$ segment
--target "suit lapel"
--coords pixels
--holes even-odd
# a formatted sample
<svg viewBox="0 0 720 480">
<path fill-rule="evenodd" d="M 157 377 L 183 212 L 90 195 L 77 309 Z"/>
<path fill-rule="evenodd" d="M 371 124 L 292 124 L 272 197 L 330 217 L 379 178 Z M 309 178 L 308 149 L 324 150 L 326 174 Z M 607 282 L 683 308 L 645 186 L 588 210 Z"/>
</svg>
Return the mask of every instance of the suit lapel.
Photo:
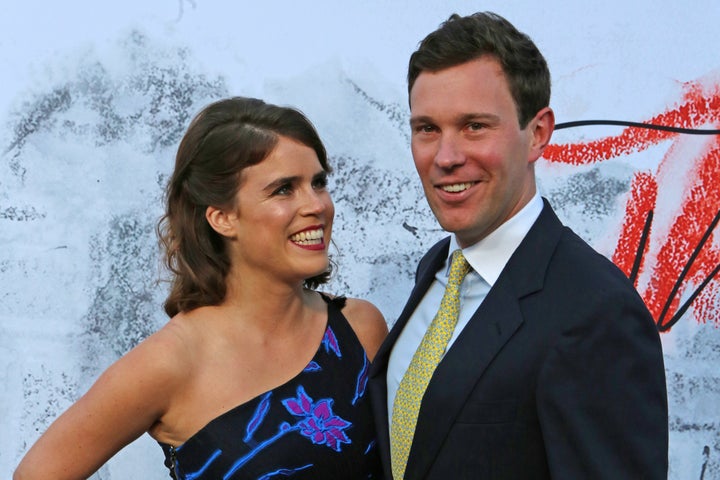
<svg viewBox="0 0 720 480">
<path fill-rule="evenodd" d="M 432 247 L 420 262 L 416 277 L 416 283 L 403 310 L 374 358 L 368 382 L 368 387 L 370 391 L 378 438 L 377 443 L 385 473 L 385 478 L 391 479 L 389 431 L 388 419 L 386 374 L 390 353 L 403 328 L 432 283 L 437 271 L 443 264 L 448 255 L 449 237 Z"/>
<path fill-rule="evenodd" d="M 411 479 L 423 478 L 433 462 L 445 438 L 475 385 L 493 359 L 521 325 L 523 321 L 517 298 L 504 290 L 493 287 L 483 303 L 473 316 L 438 366 L 424 395 L 406 471 L 406 478 Z"/>
<path fill-rule="evenodd" d="M 385 374 L 391 350 L 405 325 L 431 285 L 437 272 L 448 256 L 449 238 L 447 238 L 435 245 L 426 255 L 420 263 L 418 269 L 416 283 L 403 310 L 382 344 L 377 353 L 373 363 L 373 371 L 371 375 Z"/>
<path fill-rule="evenodd" d="M 511 258 L 481 306 L 475 313 L 437 368 L 425 394 L 418 419 L 418 424 L 406 471 L 406 479 L 421 479 L 426 475 L 471 391 L 488 366 L 523 323 L 521 305 L 523 297 L 542 289 L 545 273 L 562 232 L 563 227 L 546 200 L 543 211 Z M 387 401 L 386 370 L 391 350 L 404 326 L 431 284 L 437 271 L 447 257 L 449 238 L 432 248 L 419 264 L 416 284 L 402 313 L 375 357 L 370 375 L 369 384 L 378 434 L 378 445 L 387 479 L 392 478 L 390 470 Z"/>
<path fill-rule="evenodd" d="M 406 469 L 406 479 L 419 479 L 425 477 L 472 390 L 488 366 L 523 323 L 521 306 L 522 298 L 542 289 L 545 273 L 562 231 L 562 226 L 546 201 L 541 215 L 511 257 L 497 281 L 436 369 L 423 399 L 416 430 Z"/>
</svg>

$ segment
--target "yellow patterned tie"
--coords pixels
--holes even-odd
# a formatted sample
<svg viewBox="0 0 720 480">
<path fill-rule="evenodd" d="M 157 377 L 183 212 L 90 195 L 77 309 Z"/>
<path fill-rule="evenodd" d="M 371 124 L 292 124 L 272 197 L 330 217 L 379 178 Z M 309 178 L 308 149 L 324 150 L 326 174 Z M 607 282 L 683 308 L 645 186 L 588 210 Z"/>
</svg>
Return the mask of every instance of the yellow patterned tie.
<svg viewBox="0 0 720 480">
<path fill-rule="evenodd" d="M 459 310 L 459 286 L 470 268 L 460 249 L 453 252 L 448 282 L 438 312 L 425 333 L 400 383 L 394 400 L 391 424 L 391 460 L 394 480 L 403 480 L 407 461 L 416 426 L 418 414 L 423 395 L 452 335 L 458 320 Z"/>
</svg>

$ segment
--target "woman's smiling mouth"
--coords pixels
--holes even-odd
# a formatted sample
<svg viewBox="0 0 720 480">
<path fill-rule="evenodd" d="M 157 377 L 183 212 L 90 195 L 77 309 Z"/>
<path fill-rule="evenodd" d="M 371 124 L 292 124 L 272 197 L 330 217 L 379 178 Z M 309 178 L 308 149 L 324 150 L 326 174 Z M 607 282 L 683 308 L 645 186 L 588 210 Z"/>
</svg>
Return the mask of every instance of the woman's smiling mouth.
<svg viewBox="0 0 720 480">
<path fill-rule="evenodd" d="M 294 243 L 301 246 L 315 246 L 324 245 L 323 231 L 323 227 L 317 227 L 315 228 L 309 229 L 295 234 L 290 237 L 290 240 Z"/>
</svg>

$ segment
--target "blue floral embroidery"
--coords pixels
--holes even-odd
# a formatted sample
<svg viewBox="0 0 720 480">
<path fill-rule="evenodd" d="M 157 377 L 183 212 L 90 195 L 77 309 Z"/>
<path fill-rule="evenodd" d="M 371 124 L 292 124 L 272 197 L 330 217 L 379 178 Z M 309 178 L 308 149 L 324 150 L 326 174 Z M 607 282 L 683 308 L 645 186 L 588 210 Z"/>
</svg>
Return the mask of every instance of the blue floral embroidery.
<svg viewBox="0 0 720 480">
<path fill-rule="evenodd" d="M 246 444 L 250 442 L 254 433 L 265 418 L 270 408 L 270 398 L 273 392 L 271 391 L 265 394 L 261 399 L 253 415 L 247 425 L 246 430 L 246 434 L 243 440 Z"/>
<path fill-rule="evenodd" d="M 311 372 L 318 371 L 322 370 L 321 366 L 316 362 L 314 361 L 310 361 L 308 365 L 304 368 L 303 372 Z"/>
<path fill-rule="evenodd" d="M 199 477 L 204 474 L 208 467 L 221 455 L 222 451 L 218 449 L 214 451 L 212 455 L 211 455 L 203 466 L 197 471 L 186 474 L 183 478 L 187 480 L 193 480 Z"/>
<path fill-rule="evenodd" d="M 297 398 L 291 398 L 281 401 L 289 412 L 296 416 L 303 417 L 297 424 L 302 435 L 308 438 L 315 444 L 324 444 L 336 451 L 340 452 L 342 443 L 350 444 L 351 440 L 347 436 L 344 431 L 351 423 L 332 413 L 332 399 L 323 399 L 313 403 L 312 398 L 308 396 L 303 387 L 299 386 L 297 390 Z"/>
<path fill-rule="evenodd" d="M 354 397 L 351 402 L 352 405 L 355 405 L 358 400 L 364 395 L 366 388 L 368 380 L 369 363 L 367 357 L 368 356 L 364 356 L 364 363 L 358 375 L 356 383 L 356 389 Z"/>
<path fill-rule="evenodd" d="M 328 326 L 326 330 L 323 338 L 321 343 L 325 348 L 325 350 L 328 354 L 331 350 L 339 358 L 343 357 L 340 350 L 339 344 L 335 335 L 332 329 Z"/>
<path fill-rule="evenodd" d="M 313 466 L 313 464 L 308 464 L 294 469 L 288 468 L 284 468 L 276 470 L 277 471 L 270 472 L 258 478 L 258 480 L 268 480 L 272 477 L 279 475 L 290 476 L 299 471 L 309 468 Z"/>
<path fill-rule="evenodd" d="M 303 386 L 296 383 L 296 396 L 274 398 L 279 394 L 274 390 L 266 393 L 259 397 L 252 415 L 246 425 L 243 440 L 250 450 L 235 456 L 232 465 L 220 477 L 226 480 L 236 479 L 245 465 L 268 447 L 287 435 L 296 432 L 306 438 L 315 445 L 324 445 L 338 453 L 343 450 L 343 444 L 348 445 L 356 443 L 357 439 L 350 439 L 352 423 L 337 415 L 333 410 L 334 403 L 341 399 L 321 398 L 315 401 L 308 394 Z M 280 400 L 285 409 L 294 417 L 295 421 L 280 423 L 273 434 L 264 427 L 269 436 L 261 435 L 261 428 L 277 400 Z M 370 361 L 363 355 L 361 368 L 356 371 L 355 392 L 350 404 L 354 405 L 366 395 Z M 293 477 L 296 473 L 313 468 L 313 463 L 293 467 L 276 465 L 274 470 L 261 474 L 256 480 L 272 480 L 278 477 Z M 342 359 L 341 347 L 332 328 L 328 326 L 324 333 L 318 354 L 322 354 L 322 349 L 330 356 Z M 215 462 L 221 453 L 218 449 L 209 456 L 201 467 L 184 478 L 197 479 L 207 472 L 208 467 Z M 313 358 L 302 371 L 308 373 L 324 371 L 325 367 Z M 365 447 L 365 456 L 377 448 L 374 439 Z M 343 405 L 350 399 L 343 396 Z M 348 371 L 347 376 L 353 375 Z"/>
<path fill-rule="evenodd" d="M 364 453 L 364 455 L 366 455 L 375 447 L 376 441 L 374 440 L 372 440 L 368 445 Z"/>
<path fill-rule="evenodd" d="M 296 430 L 315 444 L 326 445 L 337 452 L 341 452 L 341 444 L 348 444 L 352 442 L 343 431 L 353 424 L 332 413 L 332 399 L 325 399 L 315 402 L 306 393 L 303 386 L 297 386 L 297 398 L 282 399 L 282 403 L 291 414 L 298 417 L 302 417 L 295 425 L 291 425 L 287 422 L 282 422 L 277 433 L 273 436 L 261 442 L 246 454 L 234 462 L 223 478 L 225 480 L 235 475 L 243 465 L 265 448 L 286 434 Z M 262 421 L 266 412 L 261 414 L 263 409 L 259 405 L 250 423 L 255 424 Z M 269 401 L 269 397 L 262 399 Z M 249 425 L 246 430 L 251 430 Z"/>
</svg>

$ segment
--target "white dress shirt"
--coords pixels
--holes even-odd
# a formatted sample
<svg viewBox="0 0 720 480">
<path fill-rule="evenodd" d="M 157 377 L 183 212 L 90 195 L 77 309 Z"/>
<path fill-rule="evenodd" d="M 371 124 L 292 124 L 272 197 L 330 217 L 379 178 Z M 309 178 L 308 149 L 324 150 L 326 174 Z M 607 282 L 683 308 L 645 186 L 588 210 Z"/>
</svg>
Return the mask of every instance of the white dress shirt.
<svg viewBox="0 0 720 480">
<path fill-rule="evenodd" d="M 462 250 L 465 257 L 472 268 L 463 281 L 460 287 L 460 313 L 456 327 L 447 348 L 451 347 L 500 275 L 506 264 L 542 211 L 543 203 L 538 192 L 529 203 L 516 214 L 487 236 L 475 244 Z M 448 256 L 443 267 L 439 269 L 433 282 L 404 327 L 393 348 L 389 360 L 387 372 L 387 397 L 389 421 L 391 424 L 393 405 L 398 386 L 407 368 L 425 333 L 437 312 L 448 281 L 451 253 L 460 247 L 453 233 L 450 242 Z"/>
</svg>

